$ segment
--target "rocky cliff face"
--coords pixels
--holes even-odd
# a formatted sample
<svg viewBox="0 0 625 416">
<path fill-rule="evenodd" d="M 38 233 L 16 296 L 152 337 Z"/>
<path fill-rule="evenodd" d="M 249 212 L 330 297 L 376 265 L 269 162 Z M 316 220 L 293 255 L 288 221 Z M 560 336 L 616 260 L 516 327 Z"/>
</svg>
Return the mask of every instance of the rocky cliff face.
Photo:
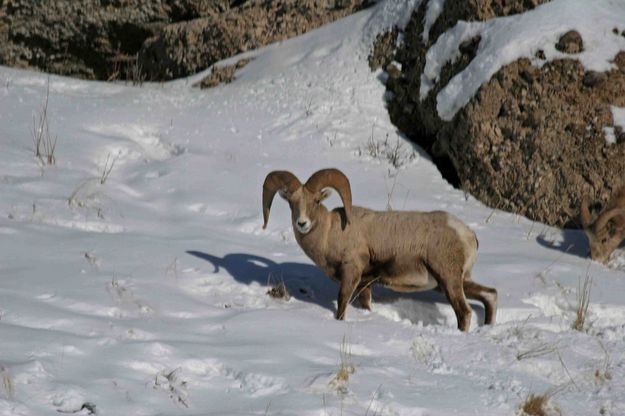
<svg viewBox="0 0 625 416">
<path fill-rule="evenodd" d="M 148 78 L 171 79 L 196 73 L 214 62 L 241 52 L 257 48 L 270 43 L 303 34 L 307 31 L 352 13 L 369 3 L 361 0 L 333 1 L 303 0 L 281 0 L 277 1 L 250 2 L 223 13 L 216 13 L 191 21 L 167 26 L 156 36 L 147 40 L 139 53 L 139 61 L 144 69 Z"/>
<path fill-rule="evenodd" d="M 535 66 L 527 59 L 520 59 L 503 67 L 480 87 L 469 103 L 459 110 L 451 120 L 443 120 L 437 110 L 437 94 L 473 60 L 481 41 L 478 35 L 460 44 L 456 61 L 445 65 L 428 95 L 422 101 L 420 90 L 427 52 L 440 36 L 459 20 L 476 21 L 522 12 L 545 2 L 540 0 L 510 2 L 505 0 L 447 0 L 441 13 L 432 26 L 427 37 L 423 36 L 428 1 L 424 1 L 414 14 L 403 35 L 404 41 L 393 57 L 401 65 L 387 64 L 388 78 L 387 87 L 393 97 L 388 107 L 392 120 L 415 141 L 436 157 L 450 161 L 459 186 L 490 206 L 522 214 L 532 219 L 559 226 L 577 226 L 580 199 L 584 193 L 603 201 L 625 181 L 625 133 L 614 124 L 611 107 L 625 107 L 625 50 L 614 58 L 614 69 L 600 73 L 586 70 L 574 56 L 584 50 L 584 39 L 574 31 L 562 35 L 554 46 L 565 57 Z M 615 143 L 606 142 L 606 129 L 613 133 Z M 538 49 L 535 59 L 544 61 L 544 52 Z M 620 36 L 620 30 L 615 28 L 614 36 Z"/>
<path fill-rule="evenodd" d="M 208 67 L 213 63 L 237 53 L 296 35 L 358 10 L 367 4 L 367 0 L 210 0 L 72 0 L 58 1 L 0 0 L 0 64 L 24 68 L 35 67 L 48 72 L 90 79 L 108 80 L 123 79 L 137 81 L 146 80 L 165 80 L 192 74 Z"/>
</svg>

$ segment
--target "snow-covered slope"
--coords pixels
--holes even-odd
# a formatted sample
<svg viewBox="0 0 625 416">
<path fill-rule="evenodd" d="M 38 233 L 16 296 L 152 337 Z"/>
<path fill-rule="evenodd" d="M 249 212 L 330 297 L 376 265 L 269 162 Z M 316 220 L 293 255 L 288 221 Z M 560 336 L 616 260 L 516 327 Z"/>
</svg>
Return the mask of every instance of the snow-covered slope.
<svg viewBox="0 0 625 416">
<path fill-rule="evenodd" d="M 584 235 L 574 231 L 564 232 L 487 208 L 447 184 L 427 157 L 400 138 L 384 109 L 384 87 L 366 65 L 368 49 L 377 32 L 408 17 L 416 2 L 388 1 L 307 35 L 248 54 L 255 58 L 231 85 L 201 91 L 190 87 L 194 79 L 134 87 L 50 77 L 48 112 L 51 135 L 58 137 L 55 166 L 40 167 L 33 153 L 32 125 L 46 95 L 47 75 L 0 68 L 0 415 L 56 415 L 60 413 L 112 415 L 511 415 L 530 393 L 553 392 L 552 402 L 566 415 L 625 415 L 625 277 L 617 257 L 613 270 L 587 260 Z M 306 258 L 293 239 L 287 206 L 277 199 L 267 231 L 261 230 L 261 183 L 270 169 L 289 169 L 304 179 L 317 169 L 332 166 L 340 168 L 351 178 L 354 203 L 380 209 L 448 210 L 466 221 L 478 234 L 481 252 L 473 274 L 476 280 L 499 289 L 498 325 L 482 327 L 483 311 L 476 305 L 471 333 L 458 333 L 452 309 L 438 293 L 398 294 L 376 287 L 372 313 L 350 306 L 345 323 L 333 320 L 337 287 Z M 573 331 L 579 281 L 592 275 L 588 331 Z M 284 280 L 292 295 L 289 301 L 268 297 L 269 281 Z M 354 368 L 347 381 L 335 382 L 342 355 Z M 108 178 L 100 183 L 107 159 L 115 162 Z M 341 201 L 334 195 L 327 205 L 336 207 Z"/>
</svg>

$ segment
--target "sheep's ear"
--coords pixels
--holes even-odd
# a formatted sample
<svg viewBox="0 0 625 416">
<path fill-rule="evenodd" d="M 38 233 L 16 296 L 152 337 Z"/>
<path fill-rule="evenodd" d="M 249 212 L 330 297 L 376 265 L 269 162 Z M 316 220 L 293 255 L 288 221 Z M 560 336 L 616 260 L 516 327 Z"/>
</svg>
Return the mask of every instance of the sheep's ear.
<svg viewBox="0 0 625 416">
<path fill-rule="evenodd" d="M 323 188 L 319 193 L 318 202 L 322 202 L 331 196 L 332 192 L 331 188 Z"/>
</svg>

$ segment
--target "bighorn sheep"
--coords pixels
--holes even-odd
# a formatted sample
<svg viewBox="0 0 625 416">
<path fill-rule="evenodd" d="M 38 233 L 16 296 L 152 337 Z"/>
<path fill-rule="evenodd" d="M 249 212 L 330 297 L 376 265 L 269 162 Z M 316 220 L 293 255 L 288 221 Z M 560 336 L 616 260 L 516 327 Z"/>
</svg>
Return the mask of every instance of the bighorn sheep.
<svg viewBox="0 0 625 416">
<path fill-rule="evenodd" d="M 268 174 L 263 185 L 263 205 L 264 229 L 267 225 L 271 205 L 276 192 L 289 202 L 291 210 L 292 224 L 296 240 L 307 256 L 331 278 L 340 283 L 336 319 L 344 319 L 347 306 L 353 296 L 358 296 L 362 307 L 371 309 L 371 285 L 376 282 L 398 292 L 420 291 L 437 288 L 445 294 L 455 312 L 460 330 L 465 331 L 469 329 L 472 311 L 465 298 L 480 300 L 485 306 L 485 324 L 495 324 L 497 290 L 471 281 L 471 270 L 476 260 L 478 243 L 474 232 L 458 219 L 447 212 L 390 211 L 380 212 L 352 205 L 350 184 L 346 176 L 338 169 L 323 169 L 313 174 L 304 185 L 289 171 L 274 171 Z M 331 194 L 329 188 L 335 188 L 342 200 L 344 206 L 330 211 L 321 202 Z"/>
<path fill-rule="evenodd" d="M 589 242 L 591 259 L 606 263 L 611 254 L 625 238 L 625 186 L 622 186 L 614 195 L 594 221 L 591 219 L 591 215 L 589 210 L 588 197 L 584 196 L 581 203 L 580 214 L 582 225 Z"/>
</svg>

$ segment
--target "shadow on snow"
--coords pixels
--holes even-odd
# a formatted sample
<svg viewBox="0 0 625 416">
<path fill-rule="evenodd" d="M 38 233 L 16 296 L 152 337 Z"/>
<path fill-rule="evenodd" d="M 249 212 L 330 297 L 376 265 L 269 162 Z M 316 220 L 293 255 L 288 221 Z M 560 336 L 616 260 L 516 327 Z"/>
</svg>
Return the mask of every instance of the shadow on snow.
<svg viewBox="0 0 625 416">
<path fill-rule="evenodd" d="M 575 229 L 563 229 L 560 234 L 562 237 L 562 241 L 558 241 L 556 242 L 547 240 L 543 234 L 536 237 L 536 240 L 538 244 L 546 248 L 556 250 L 583 258 L 587 258 L 589 255 L 589 247 L 587 238 L 583 231 Z"/>
<path fill-rule="evenodd" d="M 220 257 L 203 252 L 191 250 L 186 253 L 213 264 L 214 274 L 224 270 L 240 283 L 247 284 L 255 282 L 261 285 L 268 285 L 270 278 L 273 284 L 283 280 L 292 297 L 300 301 L 315 304 L 334 313 L 336 309 L 336 300 L 338 292 L 338 285 L 322 272 L 319 268 L 312 264 L 292 262 L 283 262 L 279 263 L 267 258 L 255 255 L 243 253 L 233 253 Z M 376 311 L 376 304 L 392 309 L 400 319 L 407 319 L 413 323 L 421 322 L 425 325 L 443 325 L 456 326 L 456 320 L 451 307 L 443 294 L 434 290 L 411 293 L 398 293 L 377 285 L 373 290 L 373 299 L 372 310 Z M 471 303 L 477 315 L 477 321 L 481 325 L 484 319 L 484 311 L 481 304 Z M 357 299 L 351 306 L 360 307 Z M 448 309 L 445 314 L 441 309 Z M 348 308 L 348 321 L 350 313 Z"/>
</svg>

